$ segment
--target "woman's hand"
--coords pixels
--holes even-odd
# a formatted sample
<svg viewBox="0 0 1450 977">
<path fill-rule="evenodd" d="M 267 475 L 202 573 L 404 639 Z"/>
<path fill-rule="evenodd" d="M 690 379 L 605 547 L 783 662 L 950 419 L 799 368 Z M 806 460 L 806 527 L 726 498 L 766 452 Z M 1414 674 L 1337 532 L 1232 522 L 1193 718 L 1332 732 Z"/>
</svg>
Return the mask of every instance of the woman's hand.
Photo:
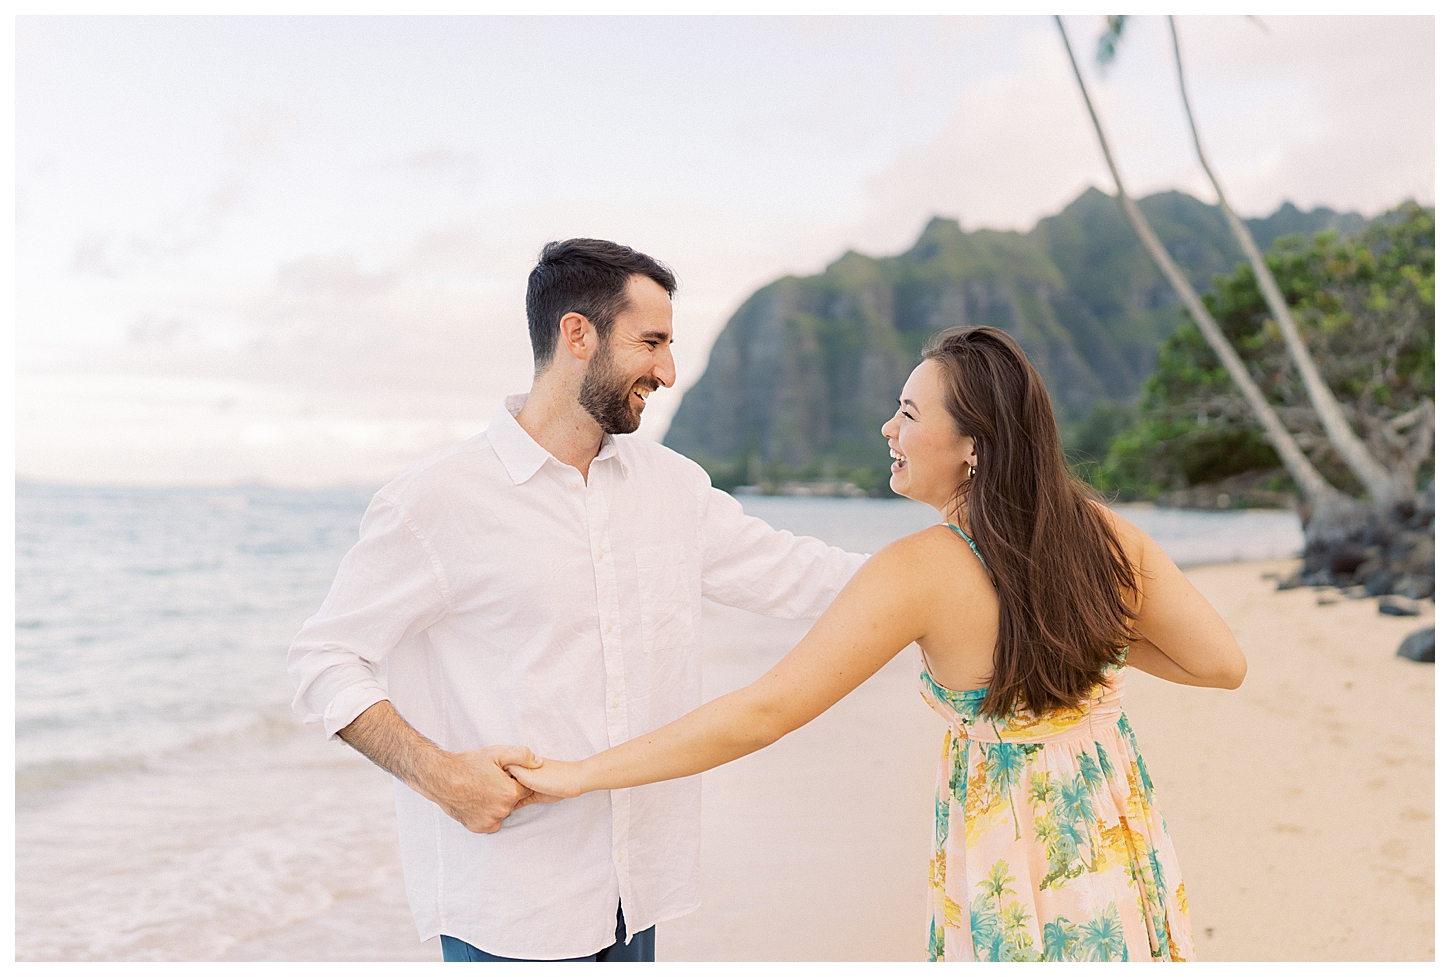
<svg viewBox="0 0 1450 977">
<path fill-rule="evenodd" d="M 921 610 L 927 603 L 919 569 L 920 559 L 910 545 L 897 541 L 869 558 L 803 640 L 765 675 L 747 687 L 717 698 L 668 724 L 578 762 L 543 761 L 539 767 L 510 764 L 507 771 L 537 796 L 553 800 L 590 791 L 622 789 L 692 776 L 761 749 L 816 717 L 875 673 L 901 650 L 923 634 Z"/>
<path fill-rule="evenodd" d="M 542 759 L 537 767 L 528 767 L 512 764 L 506 766 L 507 771 L 521 784 L 533 791 L 538 802 L 549 803 L 565 798 L 578 796 L 584 792 L 582 784 L 582 763 Z"/>
</svg>

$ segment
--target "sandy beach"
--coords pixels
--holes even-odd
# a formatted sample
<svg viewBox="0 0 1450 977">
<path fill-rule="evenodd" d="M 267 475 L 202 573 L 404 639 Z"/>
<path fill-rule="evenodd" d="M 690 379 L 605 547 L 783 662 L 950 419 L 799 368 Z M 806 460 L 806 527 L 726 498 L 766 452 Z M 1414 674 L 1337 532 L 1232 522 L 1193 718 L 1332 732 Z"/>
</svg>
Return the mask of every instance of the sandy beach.
<svg viewBox="0 0 1450 977">
<path fill-rule="evenodd" d="M 1131 672 L 1125 705 L 1163 802 L 1187 882 L 1198 954 L 1202 960 L 1433 960 L 1433 669 L 1393 655 L 1404 635 L 1433 623 L 1433 604 L 1422 600 L 1418 619 L 1380 616 L 1373 600 L 1342 600 L 1334 591 L 1277 591 L 1265 574 L 1289 572 L 1295 560 L 1200 566 L 1188 575 L 1230 622 L 1250 661 L 1248 680 L 1236 692 L 1183 688 Z M 919 960 L 922 956 L 933 770 L 945 726 L 917 696 L 917 660 L 909 650 L 822 718 L 765 751 L 706 775 L 701 909 L 659 927 L 658 953 L 661 960 Z M 224 959 L 438 959 L 436 941 L 418 944 L 406 909 L 396 848 L 387 829 L 367 833 L 369 880 L 302 922 L 232 945 Z M 806 626 L 706 605 L 706 694 L 719 694 L 753 679 L 805 632 Z M 357 806 L 351 816 L 376 825 L 393 823 L 387 777 L 341 748 L 314 740 L 291 757 Z"/>
<path fill-rule="evenodd" d="M 1180 687 L 1131 671 L 1124 703 L 1162 799 L 1186 879 L 1200 960 L 1433 960 L 1433 667 L 1393 656 L 1404 635 L 1433 624 L 1433 604 L 1423 600 L 1419 619 L 1379 615 L 1374 600 L 1343 600 L 1333 591 L 1276 591 L 1264 573 L 1288 573 L 1297 561 L 1281 560 L 1196 568 L 1187 574 L 1231 624 L 1250 662 L 1248 678 L 1235 692 Z M 703 905 L 694 915 L 659 927 L 662 960 L 918 960 L 922 955 L 934 762 L 945 727 L 916 696 L 917 662 L 905 653 L 824 717 L 763 752 L 706 775 Z M 784 649 L 803 629 L 711 607 L 708 652 L 715 692 L 751 678 L 753 650 L 775 640 Z M 749 636 L 752 653 L 731 652 L 719 638 L 726 630 Z"/>
</svg>

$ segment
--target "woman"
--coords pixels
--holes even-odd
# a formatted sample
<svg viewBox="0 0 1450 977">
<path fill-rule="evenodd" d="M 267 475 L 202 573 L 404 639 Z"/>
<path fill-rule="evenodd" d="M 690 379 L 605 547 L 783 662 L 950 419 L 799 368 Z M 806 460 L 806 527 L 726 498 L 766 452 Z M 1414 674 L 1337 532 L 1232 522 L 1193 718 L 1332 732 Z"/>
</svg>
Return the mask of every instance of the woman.
<svg viewBox="0 0 1450 977">
<path fill-rule="evenodd" d="M 914 641 L 922 649 L 922 695 L 950 723 L 938 775 L 927 958 L 998 960 L 1187 960 L 1194 954 L 1183 883 L 1151 782 L 1119 702 L 1123 664 L 1181 684 L 1236 688 L 1244 677 L 1246 661 L 1227 625 L 1150 538 L 1097 501 L 1067 473 L 1046 388 L 1016 343 L 1001 330 L 981 327 L 944 333 L 931 343 L 903 388 L 899 411 L 881 429 L 890 446 L 892 491 L 937 507 L 945 522 L 890 544 L 868 560 L 801 642 L 762 678 L 651 733 L 579 762 L 543 761 L 539 768 L 509 768 L 522 783 L 540 794 L 563 797 L 693 775 L 762 748 L 821 714 Z"/>
</svg>

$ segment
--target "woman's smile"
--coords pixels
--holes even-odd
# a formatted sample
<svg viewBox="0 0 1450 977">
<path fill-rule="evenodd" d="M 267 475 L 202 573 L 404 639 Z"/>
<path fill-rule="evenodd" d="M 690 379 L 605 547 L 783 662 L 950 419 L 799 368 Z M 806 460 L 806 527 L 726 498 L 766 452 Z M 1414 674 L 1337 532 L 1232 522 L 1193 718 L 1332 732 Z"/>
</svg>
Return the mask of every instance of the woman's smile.
<svg viewBox="0 0 1450 977">
<path fill-rule="evenodd" d="M 961 434 L 945 405 L 940 368 L 934 361 L 926 360 L 913 371 L 903 387 L 898 410 L 882 427 L 890 457 L 890 487 L 896 494 L 932 505 L 940 510 L 958 497 L 960 488 L 975 457 L 972 439 Z"/>
</svg>

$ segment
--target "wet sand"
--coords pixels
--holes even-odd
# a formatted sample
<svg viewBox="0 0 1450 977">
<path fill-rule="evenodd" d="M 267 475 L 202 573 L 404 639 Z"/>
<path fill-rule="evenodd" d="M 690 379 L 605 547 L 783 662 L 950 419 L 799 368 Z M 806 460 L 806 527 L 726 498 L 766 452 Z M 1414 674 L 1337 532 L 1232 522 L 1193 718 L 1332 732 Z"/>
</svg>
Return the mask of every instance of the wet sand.
<svg viewBox="0 0 1450 977">
<path fill-rule="evenodd" d="M 1433 624 L 1433 604 L 1422 600 L 1419 619 L 1379 616 L 1373 600 L 1352 601 L 1307 589 L 1279 593 L 1262 574 L 1290 571 L 1292 559 L 1196 568 L 1188 575 L 1231 624 L 1249 659 L 1248 680 L 1235 692 L 1179 687 L 1130 671 L 1125 704 L 1163 803 L 1187 883 L 1200 960 L 1433 960 L 1433 739 L 1434 669 L 1393 656 L 1404 635 Z M 823 717 L 768 749 L 706 775 L 701 909 L 658 927 L 660 960 L 920 960 L 923 948 L 934 767 L 945 725 L 918 697 L 914 648 L 903 654 Z M 235 945 L 224 957 L 233 960 L 438 960 L 437 941 L 419 945 L 407 911 L 394 841 L 372 889 L 352 893 L 313 918 Z M 706 605 L 706 695 L 728 692 L 764 672 L 809 626 Z M 320 743 L 340 790 L 391 819 L 386 776 Z"/>
</svg>

